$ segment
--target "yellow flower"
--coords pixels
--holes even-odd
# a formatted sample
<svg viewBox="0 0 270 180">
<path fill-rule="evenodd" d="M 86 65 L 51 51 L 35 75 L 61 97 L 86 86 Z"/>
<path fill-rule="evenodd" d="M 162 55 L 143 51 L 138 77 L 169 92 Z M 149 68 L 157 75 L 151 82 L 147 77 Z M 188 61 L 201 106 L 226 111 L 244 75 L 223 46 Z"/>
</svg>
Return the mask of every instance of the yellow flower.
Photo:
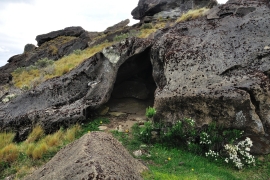
<svg viewBox="0 0 270 180">
<path fill-rule="evenodd" d="M 102 124 L 102 121 L 100 121 L 100 124 Z"/>
<path fill-rule="evenodd" d="M 130 131 L 127 129 L 124 131 L 127 133 Z"/>
<path fill-rule="evenodd" d="M 194 171 L 193 167 L 191 170 Z"/>
<path fill-rule="evenodd" d="M 172 158 L 168 157 L 168 161 L 172 160 L 170 159 Z"/>
</svg>

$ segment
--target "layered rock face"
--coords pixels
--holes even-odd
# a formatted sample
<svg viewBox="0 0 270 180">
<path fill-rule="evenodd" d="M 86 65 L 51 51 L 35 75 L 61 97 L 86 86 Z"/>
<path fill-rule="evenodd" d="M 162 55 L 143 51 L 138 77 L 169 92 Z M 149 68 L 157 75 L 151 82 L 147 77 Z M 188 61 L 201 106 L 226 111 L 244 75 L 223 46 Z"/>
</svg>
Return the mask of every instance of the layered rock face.
<svg viewBox="0 0 270 180">
<path fill-rule="evenodd" d="M 142 20 L 147 17 L 156 15 L 160 17 L 165 18 L 169 17 L 171 18 L 178 17 L 183 13 L 195 8 L 199 8 L 203 7 L 212 6 L 217 4 L 217 0 L 139 0 L 138 6 L 132 11 L 133 18 L 138 20 Z"/>
<path fill-rule="evenodd" d="M 79 27 L 69 27 L 62 30 L 54 31 L 47 34 L 39 35 L 36 37 L 39 47 L 35 47 L 35 45 L 29 44 L 25 46 L 23 54 L 16 55 L 12 57 L 8 60 L 8 64 L 0 68 L 0 74 L 2 81 L 0 81 L 0 85 L 3 85 L 7 83 L 11 82 L 12 78 L 11 73 L 19 67 L 26 67 L 32 65 L 40 59 L 45 58 L 51 59 L 53 60 L 57 60 L 62 57 L 71 53 L 75 50 L 80 49 L 84 49 L 88 47 L 88 43 L 89 39 L 88 34 L 83 28 Z"/>
<path fill-rule="evenodd" d="M 79 66 L 70 72 L 58 78 L 55 78 L 47 81 L 30 91 L 23 94 L 10 102 L 6 104 L 0 103 L 0 130 L 16 130 L 18 133 L 17 139 L 20 140 L 24 139 L 31 129 L 33 124 L 40 123 L 48 133 L 56 130 L 61 126 L 67 126 L 74 123 L 84 121 L 91 115 L 91 111 L 96 109 L 101 105 L 105 103 L 109 100 L 117 75 L 119 83 L 122 82 L 134 73 L 139 73 L 140 69 L 134 66 L 138 60 L 142 66 L 144 63 L 144 59 L 138 58 L 143 52 L 148 51 L 153 42 L 152 40 L 131 38 L 111 47 L 106 48 L 101 52 L 86 60 Z M 123 65 L 120 75 L 118 72 L 119 67 L 124 63 L 128 66 Z M 135 67 L 134 71 L 130 67 Z"/>
<path fill-rule="evenodd" d="M 176 25 L 155 42 L 151 52 L 151 60 L 153 64 L 153 75 L 158 87 L 155 96 L 155 104 L 158 114 L 155 119 L 165 119 L 168 121 L 174 122 L 185 117 L 192 117 L 196 122 L 197 126 L 201 126 L 213 122 L 224 125 L 224 127 L 241 129 L 245 131 L 245 135 L 251 137 L 255 145 L 252 152 L 259 153 L 270 153 L 270 93 L 269 89 L 270 51 L 270 30 L 270 9 L 264 1 L 235 1 L 231 0 L 227 4 L 213 8 L 209 11 L 207 16 L 196 20 L 180 23 Z"/>
<path fill-rule="evenodd" d="M 85 135 L 78 140 L 68 145 L 62 149 L 46 164 L 42 167 L 33 172 L 31 175 L 24 178 L 26 180 L 65 180 L 70 179 L 74 180 L 89 179 L 120 179 L 139 180 L 144 179 L 139 175 L 145 170 L 147 170 L 147 167 L 137 160 L 133 158 L 120 142 L 113 138 L 112 135 L 102 132 L 92 132 Z"/>
</svg>

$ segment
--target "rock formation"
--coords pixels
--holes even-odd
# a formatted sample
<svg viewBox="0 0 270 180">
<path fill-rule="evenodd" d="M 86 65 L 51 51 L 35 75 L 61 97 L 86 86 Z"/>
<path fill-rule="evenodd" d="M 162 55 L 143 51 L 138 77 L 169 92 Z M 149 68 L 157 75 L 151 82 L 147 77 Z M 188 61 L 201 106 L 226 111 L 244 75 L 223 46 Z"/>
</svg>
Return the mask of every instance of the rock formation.
<svg viewBox="0 0 270 180">
<path fill-rule="evenodd" d="M 85 135 L 78 140 L 68 145 L 62 149 L 46 164 L 42 167 L 34 171 L 31 175 L 24 178 L 24 179 L 29 180 L 63 180 L 70 179 L 74 180 L 91 179 L 120 179 L 139 180 L 143 178 L 140 175 L 143 171 L 148 169 L 142 163 L 132 157 L 129 153 L 123 146 L 120 142 L 113 138 L 112 135 L 102 132 L 92 132 Z"/>
<path fill-rule="evenodd" d="M 132 11 L 133 18 L 138 20 L 142 20 L 145 18 L 149 19 L 149 17 L 155 16 L 161 18 L 168 18 L 168 17 L 172 18 L 176 18 L 178 17 L 185 12 L 192 9 L 216 5 L 218 1 L 214 0 L 180 0 L 182 1 L 176 0 L 139 0 L 138 6 Z"/>
<path fill-rule="evenodd" d="M 151 59 L 153 66 L 153 75 L 158 87 L 155 96 L 155 104 L 158 114 L 155 119 L 164 119 L 173 122 L 184 117 L 191 117 L 196 120 L 197 127 L 214 121 L 225 126 L 223 127 L 241 129 L 245 131 L 245 135 L 251 137 L 255 145 L 252 152 L 261 153 L 270 153 L 270 143 L 269 139 L 270 131 L 270 93 L 269 88 L 270 50 L 268 47 L 270 43 L 269 18 L 270 9 L 264 1 L 229 1 L 227 4 L 213 8 L 208 13 L 207 17 L 181 23 L 177 24 L 155 42 L 151 50 Z"/>
<path fill-rule="evenodd" d="M 7 84 L 5 83 L 11 82 L 12 78 L 10 74 L 19 67 L 26 67 L 32 65 L 40 59 L 45 58 L 51 59 L 53 60 L 57 60 L 62 57 L 71 53 L 75 50 L 80 49 L 84 49 L 88 47 L 88 43 L 89 39 L 88 34 L 83 28 L 79 27 L 68 27 L 63 30 L 55 31 L 43 35 L 39 35 L 36 37 L 39 47 L 35 47 L 34 45 L 28 44 L 25 46 L 23 54 L 16 55 L 12 57 L 8 60 L 8 64 L 0 68 L 0 76 L 3 81 L 0 81 L 0 85 Z"/>
<path fill-rule="evenodd" d="M 0 102 L 0 130 L 17 130 L 17 140 L 23 140 L 34 124 L 41 123 L 47 132 L 54 131 L 60 126 L 67 126 L 72 123 L 83 121 L 90 117 L 96 109 L 107 102 L 113 96 L 117 98 L 126 97 L 145 98 L 149 89 L 147 82 L 152 81 L 140 81 L 146 79 L 142 75 L 142 70 L 146 70 L 152 73 L 156 86 L 154 107 L 158 110 L 154 120 L 164 120 L 172 123 L 184 117 L 190 117 L 194 119 L 198 127 L 214 122 L 221 124 L 227 128 L 237 128 L 245 131 L 245 136 L 252 138 L 254 145 L 251 152 L 262 154 L 270 153 L 270 107 L 269 81 L 270 71 L 270 22 L 268 21 L 270 16 L 269 1 L 263 0 L 256 1 L 250 0 L 231 0 L 226 4 L 213 7 L 205 16 L 195 19 L 177 23 L 171 27 L 169 26 L 156 32 L 152 38 L 146 39 L 130 38 L 105 49 L 83 62 L 80 66 L 63 76 L 49 80 L 5 104 Z M 159 1 L 147 0 L 140 1 L 138 6 L 132 13 L 134 17 L 141 20 L 148 16 L 154 16 L 158 13 L 173 10 L 178 7 L 190 9 L 195 5 L 200 7 L 211 1 Z M 7 75 L 3 77 L 3 81 L 7 81 L 11 78 Z M 11 61 L 15 64 L 18 57 L 14 56 Z M 108 37 L 112 38 L 114 33 L 108 33 Z M 132 84 L 137 87 L 133 89 L 128 88 Z M 30 48 L 30 51 L 35 51 L 39 48 Z M 80 34 L 79 40 L 84 40 Z M 137 91 L 138 86 L 143 91 Z"/>
<path fill-rule="evenodd" d="M 21 140 L 24 139 L 31 129 L 33 124 L 37 123 L 41 124 L 47 132 L 51 132 L 62 126 L 86 120 L 91 114 L 91 110 L 95 110 L 101 105 L 107 102 L 113 89 L 116 79 L 118 84 L 142 70 L 138 68 L 137 61 L 142 68 L 144 64 L 150 64 L 150 60 L 139 58 L 146 53 L 144 52 L 149 52 L 149 48 L 152 44 L 152 41 L 147 39 L 140 39 L 132 38 L 105 49 L 103 51 L 84 61 L 81 65 L 70 72 L 60 77 L 49 80 L 40 85 L 34 89 L 19 96 L 7 104 L 0 104 L 0 126 L 1 130 L 10 130 L 14 129 L 18 131 L 18 135 L 17 139 Z M 123 68 L 118 71 L 121 64 Z M 127 65 L 125 69 L 125 61 Z M 134 70 L 131 69 L 133 65 Z"/>
</svg>

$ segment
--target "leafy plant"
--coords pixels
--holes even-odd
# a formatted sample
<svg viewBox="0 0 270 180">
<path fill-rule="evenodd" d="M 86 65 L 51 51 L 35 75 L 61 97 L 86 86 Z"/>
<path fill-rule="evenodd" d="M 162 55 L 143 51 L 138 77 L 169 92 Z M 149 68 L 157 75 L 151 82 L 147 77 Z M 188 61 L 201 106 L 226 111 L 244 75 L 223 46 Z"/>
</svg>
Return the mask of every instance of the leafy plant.
<svg viewBox="0 0 270 180">
<path fill-rule="evenodd" d="M 47 58 L 42 58 L 44 59 L 41 59 L 36 62 L 35 61 L 35 66 L 38 68 L 44 68 L 50 65 L 54 64 L 54 61 Z"/>
<path fill-rule="evenodd" d="M 156 109 L 151 107 L 147 107 L 149 108 L 146 108 L 146 117 L 151 118 L 156 114 Z"/>
<path fill-rule="evenodd" d="M 150 23 L 146 23 L 142 25 L 141 28 L 144 29 L 153 29 L 153 25 Z"/>
<path fill-rule="evenodd" d="M 129 37 L 130 36 L 129 33 L 121 33 L 120 35 L 116 35 L 113 39 L 113 41 L 118 42 L 123 40 Z"/>
</svg>

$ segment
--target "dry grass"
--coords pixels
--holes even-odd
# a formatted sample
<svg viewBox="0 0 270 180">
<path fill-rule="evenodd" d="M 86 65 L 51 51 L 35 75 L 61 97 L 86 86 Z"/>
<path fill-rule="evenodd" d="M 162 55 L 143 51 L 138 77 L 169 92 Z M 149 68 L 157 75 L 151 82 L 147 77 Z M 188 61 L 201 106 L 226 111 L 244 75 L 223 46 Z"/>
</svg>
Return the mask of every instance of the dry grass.
<svg viewBox="0 0 270 180">
<path fill-rule="evenodd" d="M 183 22 L 188 20 L 195 19 L 199 17 L 206 15 L 204 14 L 210 9 L 204 8 L 199 8 L 201 9 L 190 10 L 186 13 L 182 14 L 182 16 L 178 18 L 176 22 Z"/>
<path fill-rule="evenodd" d="M 65 138 L 64 136 L 65 140 L 66 140 L 70 142 L 75 140 L 77 132 L 79 132 L 81 128 L 80 127 L 79 125 L 76 125 L 70 129 L 67 130 L 65 134 Z"/>
<path fill-rule="evenodd" d="M 48 146 L 49 148 L 52 147 L 58 146 L 63 144 L 62 140 L 63 138 L 63 132 L 61 129 L 55 133 L 51 135 L 47 135 L 44 139 L 44 141 Z"/>
<path fill-rule="evenodd" d="M 17 159 L 19 155 L 19 150 L 17 146 L 15 144 L 11 143 L 12 144 L 7 145 L 2 149 L 0 151 L 0 163 L 3 162 L 11 163 L 17 160 Z"/>
<path fill-rule="evenodd" d="M 19 88 L 21 88 L 25 86 L 30 87 L 36 86 L 44 81 L 52 78 L 61 76 L 67 73 L 76 67 L 80 64 L 85 60 L 91 57 L 98 52 L 99 52 L 104 48 L 112 45 L 114 43 L 110 43 L 106 42 L 91 48 L 88 48 L 84 50 L 79 54 L 77 54 L 73 53 L 67 56 L 65 56 L 54 63 L 54 71 L 50 74 L 45 74 L 44 76 L 43 69 L 32 69 L 28 71 L 25 70 L 19 73 L 15 73 L 15 72 L 12 73 L 14 85 Z"/>
<path fill-rule="evenodd" d="M 15 133 L 11 133 L 3 132 L 5 133 L 0 133 L 0 150 L 6 146 L 12 143 L 15 136 Z"/>
<path fill-rule="evenodd" d="M 28 137 L 26 141 L 28 143 L 32 143 L 38 140 L 44 135 L 44 131 L 41 126 L 37 125 L 39 126 L 34 127 L 34 128 Z"/>
<path fill-rule="evenodd" d="M 49 147 L 48 149 L 48 144 L 47 146 L 46 142 L 40 142 L 35 146 L 34 150 L 33 150 L 31 155 L 34 160 L 39 159 L 41 159 L 46 152 L 47 154 Z"/>
<path fill-rule="evenodd" d="M 143 27 L 140 31 L 140 35 L 139 33 L 138 38 L 148 38 L 150 34 L 154 33 L 155 32 L 159 29 L 164 28 L 166 24 L 165 22 L 159 22 L 153 26 L 151 27 L 153 28 L 144 29 Z"/>
</svg>

